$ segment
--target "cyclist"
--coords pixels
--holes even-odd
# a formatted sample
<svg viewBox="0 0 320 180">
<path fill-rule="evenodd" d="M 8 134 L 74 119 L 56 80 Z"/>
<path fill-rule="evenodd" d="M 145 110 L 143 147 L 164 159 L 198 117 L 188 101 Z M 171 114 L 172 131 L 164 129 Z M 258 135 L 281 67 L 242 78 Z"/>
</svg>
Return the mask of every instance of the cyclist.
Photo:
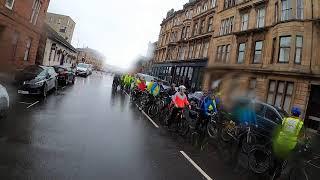
<svg viewBox="0 0 320 180">
<path fill-rule="evenodd" d="M 155 97 L 159 95 L 161 89 L 161 85 L 159 80 L 156 80 L 153 84 L 150 90 L 150 93 Z"/>
<path fill-rule="evenodd" d="M 142 90 L 142 92 L 146 90 L 146 83 L 144 78 L 142 76 L 137 82 L 137 87 L 141 92 Z"/>
<path fill-rule="evenodd" d="M 200 114 L 203 119 L 206 119 L 211 111 L 216 112 L 217 112 L 217 108 L 215 100 L 212 99 L 207 90 L 205 90 L 203 96 L 202 95 L 200 106 L 201 112 Z"/>
<path fill-rule="evenodd" d="M 113 79 L 113 87 L 116 88 L 117 88 L 121 81 L 121 76 L 119 74 L 115 74 L 115 75 Z"/>
<path fill-rule="evenodd" d="M 171 96 L 175 95 L 177 91 L 176 90 L 176 84 L 174 83 L 172 83 L 169 91 L 168 92 L 169 95 Z"/>
<path fill-rule="evenodd" d="M 152 78 L 151 83 L 150 81 L 147 86 L 147 90 L 151 95 L 151 89 L 154 83 L 154 80 Z"/>
<path fill-rule="evenodd" d="M 188 108 L 191 109 L 190 104 L 185 93 L 186 89 L 186 87 L 182 85 L 178 87 L 180 88 L 179 89 L 177 93 L 172 97 L 172 103 L 170 104 L 174 105 L 172 112 L 168 120 L 167 125 L 169 127 L 170 127 L 172 122 L 173 122 L 174 118 L 176 117 L 178 112 L 186 107 L 190 107 Z"/>
<path fill-rule="evenodd" d="M 273 142 L 273 151 L 275 155 L 276 159 L 275 166 L 275 171 L 274 173 L 276 178 L 280 176 L 281 174 L 282 167 L 283 163 L 289 156 L 293 151 L 295 148 L 297 144 L 299 135 L 302 134 L 301 130 L 303 126 L 303 121 L 299 118 L 301 113 L 301 109 L 297 107 L 293 107 L 291 111 L 292 116 L 290 117 L 286 117 L 283 119 L 281 127 L 279 128 L 279 132 L 277 133 Z"/>
</svg>

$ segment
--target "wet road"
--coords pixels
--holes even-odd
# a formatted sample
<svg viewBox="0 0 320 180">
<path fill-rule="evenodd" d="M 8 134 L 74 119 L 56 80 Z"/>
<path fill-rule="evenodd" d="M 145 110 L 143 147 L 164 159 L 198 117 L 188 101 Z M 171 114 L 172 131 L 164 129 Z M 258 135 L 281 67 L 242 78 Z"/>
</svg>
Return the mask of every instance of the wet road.
<svg viewBox="0 0 320 180">
<path fill-rule="evenodd" d="M 111 76 L 94 73 L 93 75 L 87 78 L 78 77 L 74 86 L 67 87 L 51 94 L 46 100 L 28 97 L 17 98 L 6 120 L 1 123 L 0 132 L 0 179 L 78 179 L 126 179 L 139 180 L 143 179 L 150 180 L 185 180 L 212 179 L 216 180 L 245 179 L 254 179 L 245 172 L 235 173 L 226 162 L 221 159 L 222 155 L 212 147 L 205 151 L 201 151 L 191 146 L 188 142 L 177 135 L 172 134 L 161 128 L 157 128 L 138 110 L 136 106 L 131 104 L 127 95 L 121 92 L 112 92 L 111 88 L 112 80 Z"/>
</svg>

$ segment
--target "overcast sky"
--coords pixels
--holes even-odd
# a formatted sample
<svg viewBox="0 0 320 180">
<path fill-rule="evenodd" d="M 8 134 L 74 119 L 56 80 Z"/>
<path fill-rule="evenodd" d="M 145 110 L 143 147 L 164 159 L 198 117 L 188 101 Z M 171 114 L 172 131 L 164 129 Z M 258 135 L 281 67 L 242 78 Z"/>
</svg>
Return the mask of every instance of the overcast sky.
<svg viewBox="0 0 320 180">
<path fill-rule="evenodd" d="M 153 42 L 158 40 L 158 37 L 160 29 L 160 24 L 162 20 L 166 15 L 167 11 L 172 8 L 176 9 L 182 9 L 182 6 L 189 0 L 89 0 L 51 0 L 48 11 L 51 12 L 70 16 L 76 23 L 76 27 L 73 38 L 72 43 L 75 47 L 89 47 L 98 50 L 106 56 L 108 64 L 115 65 L 124 68 L 128 68 L 133 62 L 137 56 L 146 54 L 149 41 Z"/>
</svg>

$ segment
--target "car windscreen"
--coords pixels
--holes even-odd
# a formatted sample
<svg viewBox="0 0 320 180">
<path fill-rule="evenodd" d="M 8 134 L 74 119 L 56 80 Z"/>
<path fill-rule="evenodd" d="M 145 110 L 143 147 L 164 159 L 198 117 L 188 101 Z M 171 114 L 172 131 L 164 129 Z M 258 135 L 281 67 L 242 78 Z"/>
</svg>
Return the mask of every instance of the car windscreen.
<svg viewBox="0 0 320 180">
<path fill-rule="evenodd" d="M 151 76 L 143 75 L 142 74 L 142 78 L 143 76 L 146 82 L 152 82 L 150 81 L 155 79 L 155 78 Z"/>
<path fill-rule="evenodd" d="M 287 117 L 289 117 L 289 114 L 285 111 L 281 109 L 277 108 L 276 108 L 278 112 L 279 112 L 282 117 L 282 118 Z"/>
<path fill-rule="evenodd" d="M 77 65 L 77 67 L 84 68 L 88 68 L 89 66 L 90 65 L 86 64 L 81 63 Z"/>
<path fill-rule="evenodd" d="M 27 67 L 21 72 L 25 73 L 32 74 L 36 75 L 41 73 L 45 70 L 44 69 L 38 66 L 29 66 Z"/>
<path fill-rule="evenodd" d="M 65 69 L 61 67 L 55 66 L 54 68 L 57 73 L 64 72 L 65 70 Z"/>
</svg>

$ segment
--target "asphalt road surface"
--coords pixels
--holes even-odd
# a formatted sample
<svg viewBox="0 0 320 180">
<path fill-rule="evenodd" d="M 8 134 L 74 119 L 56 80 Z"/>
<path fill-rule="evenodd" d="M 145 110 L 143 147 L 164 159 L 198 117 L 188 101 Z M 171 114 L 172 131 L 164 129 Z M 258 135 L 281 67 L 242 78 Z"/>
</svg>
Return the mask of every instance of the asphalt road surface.
<svg viewBox="0 0 320 180">
<path fill-rule="evenodd" d="M 59 89 L 59 91 L 50 95 L 45 99 L 30 97 L 15 97 L 14 90 L 10 94 L 14 100 L 8 117 L 0 123 L 0 179 L 28 179 L 32 180 L 43 179 L 77 179 L 99 179 L 120 180 L 124 179 L 137 180 L 194 180 L 209 179 L 220 180 L 259 179 L 242 168 L 231 168 L 230 162 L 226 158 L 229 153 L 220 153 L 223 147 L 212 145 L 205 151 L 192 147 L 188 141 L 162 128 L 157 128 L 157 122 L 153 123 L 134 105 L 130 103 L 128 95 L 120 91 L 112 92 L 112 76 L 95 73 L 87 78 L 77 77 L 75 85 Z"/>
</svg>

